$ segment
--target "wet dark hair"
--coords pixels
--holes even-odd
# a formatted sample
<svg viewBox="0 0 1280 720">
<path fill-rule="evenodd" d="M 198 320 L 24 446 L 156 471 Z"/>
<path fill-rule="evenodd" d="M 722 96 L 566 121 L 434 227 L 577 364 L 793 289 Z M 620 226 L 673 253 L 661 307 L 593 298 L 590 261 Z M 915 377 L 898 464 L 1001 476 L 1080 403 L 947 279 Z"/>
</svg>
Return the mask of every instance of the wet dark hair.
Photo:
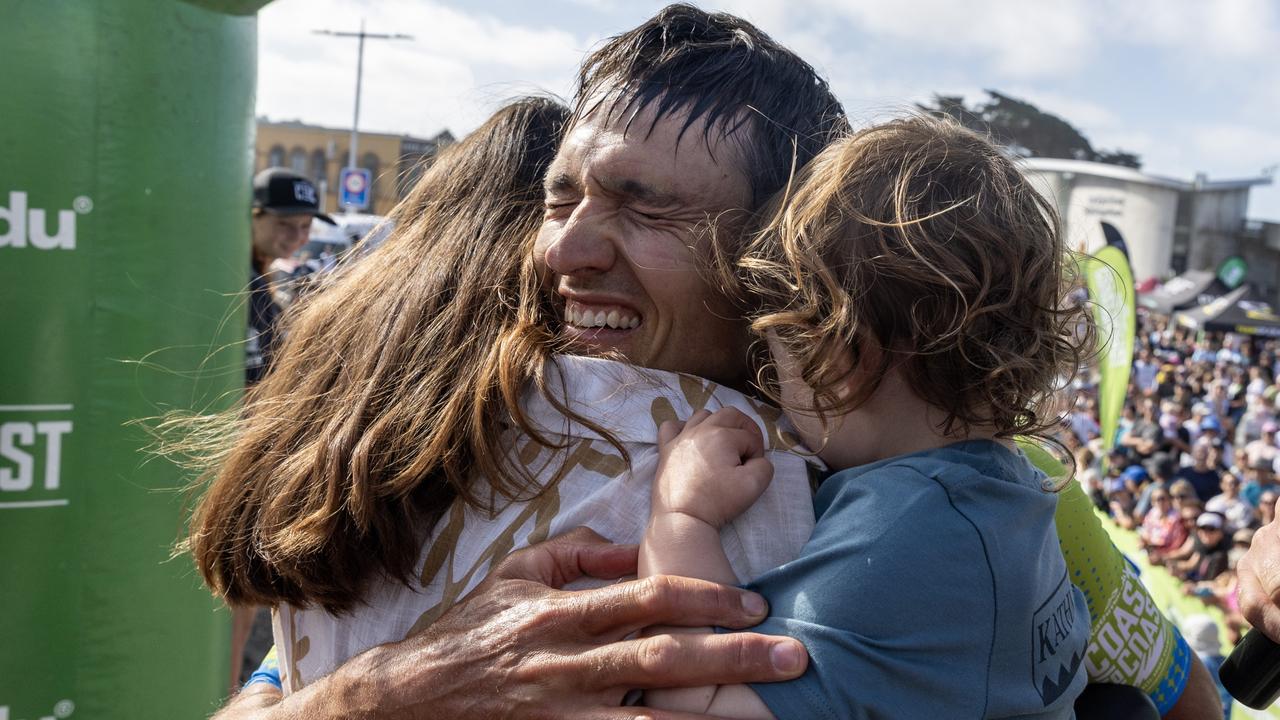
<svg viewBox="0 0 1280 720">
<path fill-rule="evenodd" d="M 843 108 L 813 67 L 747 21 L 727 13 L 710 13 L 686 4 L 670 4 L 640 26 L 612 38 L 588 57 L 580 69 L 572 123 L 603 106 L 609 112 L 629 116 L 628 122 L 652 104 L 655 108 L 653 123 L 676 113 L 687 112 L 682 132 L 704 117 L 707 148 L 714 130 L 729 138 L 742 128 L 750 132 L 735 139 L 744 156 L 754 210 L 786 184 L 794 169 L 803 166 L 849 126 Z"/>
</svg>

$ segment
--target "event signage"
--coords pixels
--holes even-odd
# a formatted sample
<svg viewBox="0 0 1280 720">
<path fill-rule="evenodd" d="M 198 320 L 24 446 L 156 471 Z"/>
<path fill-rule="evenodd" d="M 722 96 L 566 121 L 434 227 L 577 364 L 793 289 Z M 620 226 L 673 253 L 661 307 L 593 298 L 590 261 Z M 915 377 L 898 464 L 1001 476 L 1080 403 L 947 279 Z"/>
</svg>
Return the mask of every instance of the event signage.
<svg viewBox="0 0 1280 720">
<path fill-rule="evenodd" d="M 340 193 L 339 204 L 343 206 L 358 209 L 366 209 L 369 205 L 371 181 L 371 173 L 368 169 L 347 167 L 342 170 L 340 176 Z"/>
<path fill-rule="evenodd" d="M 29 247 L 40 250 L 66 249 L 73 250 L 76 246 L 76 214 L 88 214 L 93 208 L 92 200 L 86 196 L 78 196 L 73 202 L 73 209 L 61 210 L 54 212 L 28 206 L 28 193 L 19 191 L 13 191 L 8 194 L 8 207 L 0 206 L 0 227 L 4 228 L 0 233 L 0 247 L 23 248 Z M 56 214 L 56 225 L 51 230 L 47 218 Z"/>
<path fill-rule="evenodd" d="M 1136 316 L 1134 283 L 1130 267 L 1124 252 L 1114 244 L 1102 248 L 1084 262 L 1086 281 L 1098 331 L 1100 380 L 1099 403 L 1102 436 L 1105 448 L 1110 448 L 1113 444 L 1127 389 L 1132 365 L 1136 327 Z"/>
<path fill-rule="evenodd" d="M 23 2 L 7 4 L 0 35 L 7 65 L 0 75 L 0 97 L 5 97 L 5 143 L 0 158 L 0 280 L 9 310 L 0 316 L 0 548 L 0 720 L 131 720 L 135 718 L 206 718 L 229 691 L 229 618 L 198 580 L 189 557 L 172 557 L 190 506 L 186 476 L 174 465 L 143 452 L 152 440 L 139 425 L 168 411 L 210 412 L 232 408 L 243 386 L 244 289 L 248 282 L 254 80 L 256 73 L 256 11 L 265 0 L 113 0 L 106 2 Z"/>
</svg>

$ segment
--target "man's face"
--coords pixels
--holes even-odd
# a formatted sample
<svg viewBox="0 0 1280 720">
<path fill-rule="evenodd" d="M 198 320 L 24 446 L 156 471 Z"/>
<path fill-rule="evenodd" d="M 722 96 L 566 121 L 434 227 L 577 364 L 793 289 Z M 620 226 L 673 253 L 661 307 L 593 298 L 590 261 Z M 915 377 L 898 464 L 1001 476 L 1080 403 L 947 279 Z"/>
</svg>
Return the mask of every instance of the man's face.
<svg viewBox="0 0 1280 720">
<path fill-rule="evenodd" d="M 260 212 L 252 218 L 252 242 L 254 250 L 260 255 L 272 259 L 284 258 L 292 255 L 307 242 L 312 220 L 312 215 L 276 215 L 266 212 Z"/>
<path fill-rule="evenodd" d="M 649 130 L 653 115 L 649 109 L 635 118 L 628 133 L 624 121 L 603 117 L 603 110 L 588 116 L 571 128 L 547 175 L 546 212 L 534 252 L 536 261 L 552 274 L 556 294 L 564 301 L 563 332 L 576 348 L 585 353 L 618 352 L 634 365 L 695 374 L 728 385 L 740 385 L 745 378 L 749 331 L 741 314 L 698 272 L 710 222 L 716 220 L 719 233 L 740 233 L 744 213 L 738 212 L 749 204 L 751 192 L 736 142 L 713 133 L 709 149 L 704 139 L 704 122 L 694 123 L 681 137 L 682 113 L 666 117 Z"/>
</svg>

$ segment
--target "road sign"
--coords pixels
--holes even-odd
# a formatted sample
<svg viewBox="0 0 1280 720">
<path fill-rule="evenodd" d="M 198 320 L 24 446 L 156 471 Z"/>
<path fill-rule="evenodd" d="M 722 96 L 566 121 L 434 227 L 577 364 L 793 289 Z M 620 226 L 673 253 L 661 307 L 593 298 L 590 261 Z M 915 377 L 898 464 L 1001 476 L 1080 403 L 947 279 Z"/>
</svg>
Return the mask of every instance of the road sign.
<svg viewBox="0 0 1280 720">
<path fill-rule="evenodd" d="M 367 169 L 347 167 L 341 171 L 339 189 L 339 204 L 345 207 L 353 207 L 357 209 L 367 209 L 369 205 L 371 180 L 371 172 Z"/>
</svg>

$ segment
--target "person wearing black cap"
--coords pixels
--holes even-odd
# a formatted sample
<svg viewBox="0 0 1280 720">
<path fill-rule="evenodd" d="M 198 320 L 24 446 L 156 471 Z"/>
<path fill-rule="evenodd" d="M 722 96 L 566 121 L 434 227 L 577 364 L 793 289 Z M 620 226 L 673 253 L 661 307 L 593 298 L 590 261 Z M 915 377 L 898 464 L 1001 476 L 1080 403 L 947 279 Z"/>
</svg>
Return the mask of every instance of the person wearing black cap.
<svg viewBox="0 0 1280 720">
<path fill-rule="evenodd" d="M 273 289 L 268 269 L 273 261 L 291 256 L 307 243 L 313 218 L 336 226 L 334 219 L 319 211 L 318 193 L 311 181 L 285 168 L 271 166 L 254 175 L 251 223 L 251 258 L 245 368 L 246 386 L 252 386 L 260 380 L 269 368 L 276 337 L 275 324 L 283 308 Z M 270 613 L 266 608 L 237 608 L 233 613 L 231 677 L 235 688 L 246 681 L 271 646 Z"/>
<path fill-rule="evenodd" d="M 313 217 L 334 226 L 335 221 L 319 210 L 318 196 L 315 186 L 306 178 L 285 168 L 273 167 L 259 172 L 253 179 L 252 240 L 249 309 L 246 349 L 246 383 L 251 386 L 260 379 L 269 366 L 275 337 L 274 326 L 282 307 L 275 299 L 268 273 L 269 266 L 275 260 L 291 256 L 307 242 Z"/>
</svg>

